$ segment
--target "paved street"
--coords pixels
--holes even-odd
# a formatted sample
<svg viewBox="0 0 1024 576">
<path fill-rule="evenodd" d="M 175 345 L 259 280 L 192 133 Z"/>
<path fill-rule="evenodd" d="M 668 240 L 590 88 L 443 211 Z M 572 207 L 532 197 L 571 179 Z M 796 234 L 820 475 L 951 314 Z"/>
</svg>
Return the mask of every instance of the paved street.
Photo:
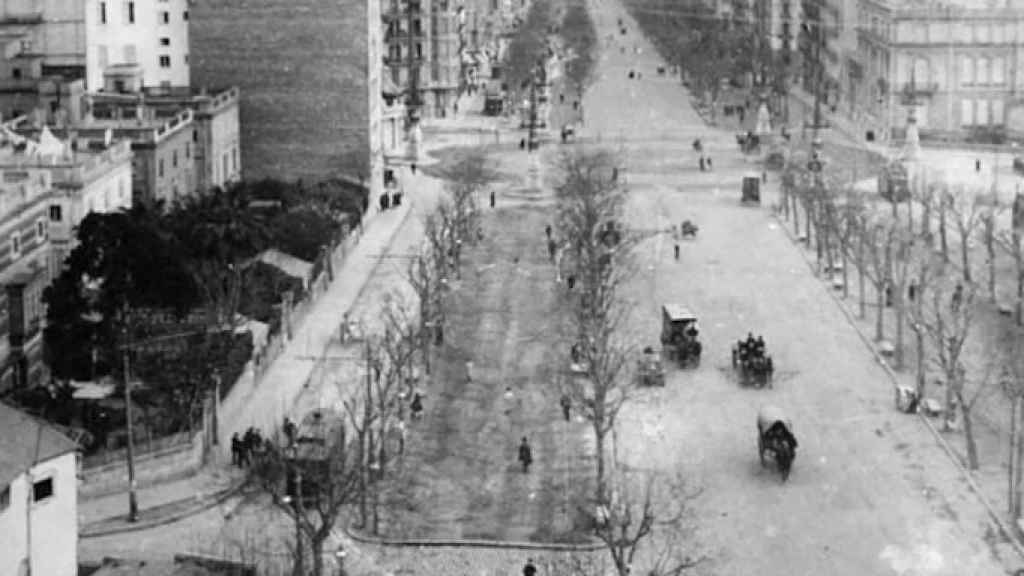
<svg viewBox="0 0 1024 576">
<path fill-rule="evenodd" d="M 630 36 L 615 38 L 628 47 L 624 55 L 614 45 L 601 60 L 600 79 L 587 95 L 588 132 L 626 147 L 632 227 L 651 228 L 688 218 L 701 226 L 697 241 L 683 243 L 681 262 L 672 261 L 672 241 L 652 238 L 641 249 L 640 277 L 631 287 L 644 344 L 657 342 L 660 303 L 677 302 L 692 307 L 701 318 L 705 357 L 699 370 L 673 372 L 665 389 L 646 391 L 651 400 L 634 405 L 624 416 L 618 450 L 630 466 L 681 470 L 707 488 L 697 506 L 700 541 L 722 574 L 1000 574 L 1000 562 L 992 557 L 992 527 L 950 463 L 919 422 L 894 412 L 890 384 L 826 293 L 765 209 L 740 208 L 738 198 L 741 177 L 746 168 L 729 133 L 714 134 L 699 121 L 677 81 L 656 78 L 658 61 L 652 46 L 635 35 L 636 25 L 629 23 Z M 791 415 L 800 444 L 793 474 L 785 485 L 771 469 L 761 470 L 756 451 L 756 413 L 761 403 L 775 403 Z M 763 335 L 778 368 L 775 390 L 744 390 L 732 379 L 728 356 L 731 344 L 749 331 Z M 617 2 L 593 1 L 599 38 L 605 37 L 627 13 Z M 698 173 L 688 145 L 696 136 L 711 144 L 715 172 Z M 643 80 L 626 80 L 629 69 L 642 70 Z"/>
</svg>

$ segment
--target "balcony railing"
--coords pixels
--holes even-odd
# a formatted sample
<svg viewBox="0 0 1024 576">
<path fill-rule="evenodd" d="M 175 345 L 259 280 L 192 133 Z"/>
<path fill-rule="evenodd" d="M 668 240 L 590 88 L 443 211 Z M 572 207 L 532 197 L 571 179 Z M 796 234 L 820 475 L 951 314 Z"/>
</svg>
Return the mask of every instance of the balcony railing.
<svg viewBox="0 0 1024 576">
<path fill-rule="evenodd" d="M 920 97 L 931 98 L 938 92 L 939 86 L 937 82 L 906 82 L 897 86 L 898 92 L 905 102 L 913 100 Z"/>
</svg>

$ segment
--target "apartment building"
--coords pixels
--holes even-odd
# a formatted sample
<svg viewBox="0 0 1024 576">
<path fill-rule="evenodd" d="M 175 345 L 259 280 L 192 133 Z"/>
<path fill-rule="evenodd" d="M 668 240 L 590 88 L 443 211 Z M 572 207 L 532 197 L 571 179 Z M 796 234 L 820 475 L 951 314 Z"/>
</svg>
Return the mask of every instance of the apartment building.
<svg viewBox="0 0 1024 576">
<path fill-rule="evenodd" d="M 77 445 L 45 423 L 0 402 L 0 574 L 10 575 L 27 574 L 53 576 L 75 576 L 78 572 Z"/>
<path fill-rule="evenodd" d="M 406 104 L 417 109 L 422 117 L 444 117 L 453 110 L 461 80 L 462 61 L 459 16 L 452 0 L 390 0 L 384 9 L 386 54 L 385 62 L 394 83 L 407 91 Z"/>
<path fill-rule="evenodd" d="M 1024 75 L 1018 73 L 1024 42 L 1024 11 L 1019 3 L 960 0 L 937 2 L 926 0 L 862 0 L 857 57 L 864 70 L 862 81 L 856 85 L 859 108 L 870 120 L 870 125 L 881 133 L 889 131 L 899 136 L 909 106 L 915 108 L 918 127 L 922 138 L 959 138 L 997 133 L 1005 130 L 1009 115 L 1021 107 L 1020 92 L 1024 87 Z"/>
<path fill-rule="evenodd" d="M 86 85 L 89 91 L 104 90 L 104 74 L 109 67 L 128 64 L 135 65 L 142 71 L 143 86 L 186 87 L 190 86 L 189 45 L 189 0 L 81 0 L 84 4 L 85 25 Z"/>
<path fill-rule="evenodd" d="M 39 66 L 43 75 L 61 75 L 68 79 L 83 78 L 85 73 L 86 11 L 86 1 L 24 0 L 0 0 L 0 34 L 4 37 L 18 36 L 15 52 L 19 60 Z"/>
</svg>

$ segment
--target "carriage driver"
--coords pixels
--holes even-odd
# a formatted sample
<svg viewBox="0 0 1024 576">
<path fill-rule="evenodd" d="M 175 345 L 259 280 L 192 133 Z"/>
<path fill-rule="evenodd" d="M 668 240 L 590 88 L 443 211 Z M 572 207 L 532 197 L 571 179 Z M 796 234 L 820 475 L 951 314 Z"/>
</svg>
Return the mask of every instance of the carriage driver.
<svg viewBox="0 0 1024 576">
<path fill-rule="evenodd" d="M 765 348 L 765 344 L 762 337 L 759 335 L 754 343 L 754 347 L 755 353 L 759 357 L 763 355 Z"/>
</svg>

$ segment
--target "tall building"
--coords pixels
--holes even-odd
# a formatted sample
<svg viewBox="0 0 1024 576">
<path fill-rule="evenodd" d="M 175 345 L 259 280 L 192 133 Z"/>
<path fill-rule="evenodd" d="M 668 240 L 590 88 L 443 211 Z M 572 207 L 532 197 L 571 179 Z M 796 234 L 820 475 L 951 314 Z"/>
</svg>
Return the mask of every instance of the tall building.
<svg viewBox="0 0 1024 576">
<path fill-rule="evenodd" d="M 917 124 L 921 137 L 959 139 L 970 135 L 985 138 L 1005 130 L 1009 116 L 1024 114 L 1019 94 L 1024 87 L 1024 75 L 1018 69 L 1024 59 L 1024 6 L 1014 1 L 985 2 L 973 0 L 954 0 L 940 3 L 926 0 L 862 0 L 859 21 L 859 45 L 857 56 L 864 75 L 855 86 L 858 112 L 867 118 L 868 127 L 880 134 L 890 133 L 900 138 L 909 107 L 915 107 Z"/>
<path fill-rule="evenodd" d="M 801 18 L 800 30 L 797 39 L 802 65 L 801 75 L 803 88 L 813 94 L 820 92 L 823 105 L 831 109 L 838 109 L 844 93 L 844 82 L 849 76 L 849 67 L 857 48 L 857 0 L 801 0 L 800 10 Z"/>
<path fill-rule="evenodd" d="M 25 574 L 55 576 L 75 576 L 78 572 L 77 558 L 78 530 L 77 486 L 77 445 L 49 425 L 4 404 L 0 404 L 0 574 L 9 575 Z"/>
<path fill-rule="evenodd" d="M 189 7 L 191 3 L 187 0 L 77 0 L 85 5 L 85 46 L 87 77 L 86 84 L 89 91 L 103 90 L 104 84 L 104 73 L 111 65 L 136 64 L 142 71 L 144 86 L 185 87 L 190 85 L 189 60 Z"/>
<path fill-rule="evenodd" d="M 379 0 L 343 0 L 324 2 L 317 0 L 232 0 L 193 3 L 190 24 L 190 60 L 194 85 L 240 87 L 241 157 L 244 178 L 321 179 L 346 176 L 360 181 L 377 192 L 383 184 L 383 157 L 380 144 L 381 53 L 379 37 L 381 22 Z"/>
<path fill-rule="evenodd" d="M 458 14 L 452 0 L 385 0 L 387 4 L 383 10 L 386 24 L 385 43 L 387 47 L 386 64 L 394 83 L 406 91 L 406 105 L 415 108 L 422 117 L 444 117 L 451 111 L 456 100 L 461 78 L 462 57 Z"/>
</svg>

